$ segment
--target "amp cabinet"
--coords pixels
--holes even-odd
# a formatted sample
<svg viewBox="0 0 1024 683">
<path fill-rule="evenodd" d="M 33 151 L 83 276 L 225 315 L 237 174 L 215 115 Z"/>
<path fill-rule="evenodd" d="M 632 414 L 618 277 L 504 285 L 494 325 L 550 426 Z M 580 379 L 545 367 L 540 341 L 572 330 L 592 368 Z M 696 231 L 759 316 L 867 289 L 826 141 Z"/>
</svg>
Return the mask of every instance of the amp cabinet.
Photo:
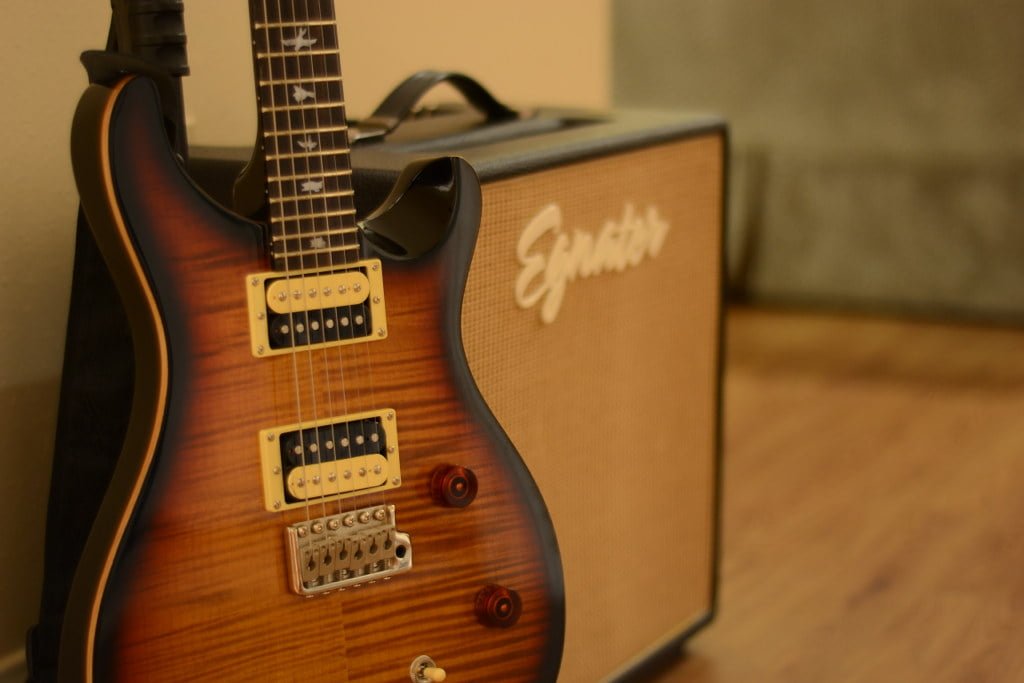
<svg viewBox="0 0 1024 683">
<path fill-rule="evenodd" d="M 385 142 L 357 143 L 352 160 L 367 196 L 414 160 L 443 154 L 464 157 L 480 177 L 482 214 L 464 285 L 457 331 L 476 387 L 532 474 L 554 523 L 563 568 L 566 610 L 564 651 L 559 681 L 578 683 L 628 677 L 710 621 L 715 609 L 719 503 L 723 217 L 727 147 L 725 123 L 712 117 L 621 112 L 596 115 L 544 109 L 510 121 L 489 122 L 441 113 L 405 124 Z"/>
</svg>

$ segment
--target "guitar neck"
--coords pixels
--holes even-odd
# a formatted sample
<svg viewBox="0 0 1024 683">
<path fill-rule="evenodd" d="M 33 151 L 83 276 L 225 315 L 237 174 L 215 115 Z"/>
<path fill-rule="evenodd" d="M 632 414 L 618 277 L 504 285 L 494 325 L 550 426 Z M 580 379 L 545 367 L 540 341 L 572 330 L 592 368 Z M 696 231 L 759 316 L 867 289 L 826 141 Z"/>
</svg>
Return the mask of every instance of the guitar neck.
<svg viewBox="0 0 1024 683">
<path fill-rule="evenodd" d="M 351 177 L 350 152 L 333 0 L 250 0 L 255 72 L 262 133 L 261 145 L 267 174 L 268 221 L 271 239 L 271 265 L 276 270 L 320 268 L 357 261 L 359 252 Z"/>
</svg>

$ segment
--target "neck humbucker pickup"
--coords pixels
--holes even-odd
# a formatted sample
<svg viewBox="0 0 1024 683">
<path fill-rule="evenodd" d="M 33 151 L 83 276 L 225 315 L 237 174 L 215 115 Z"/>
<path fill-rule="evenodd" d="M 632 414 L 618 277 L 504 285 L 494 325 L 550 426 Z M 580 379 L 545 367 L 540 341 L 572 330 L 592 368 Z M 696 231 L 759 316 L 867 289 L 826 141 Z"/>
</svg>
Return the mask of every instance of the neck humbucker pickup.
<svg viewBox="0 0 1024 683">
<path fill-rule="evenodd" d="M 324 271 L 308 270 L 285 274 L 270 272 L 247 275 L 246 280 L 253 356 L 261 358 L 302 350 L 379 340 L 387 337 L 387 330 L 381 266 L 379 260 L 367 260 Z"/>
</svg>

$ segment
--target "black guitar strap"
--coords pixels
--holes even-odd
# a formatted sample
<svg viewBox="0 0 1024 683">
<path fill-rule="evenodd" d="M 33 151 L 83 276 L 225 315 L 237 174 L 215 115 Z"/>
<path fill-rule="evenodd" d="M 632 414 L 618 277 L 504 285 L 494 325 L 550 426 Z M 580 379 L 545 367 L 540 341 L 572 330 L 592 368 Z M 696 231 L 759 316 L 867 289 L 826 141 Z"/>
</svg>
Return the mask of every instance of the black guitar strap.
<svg viewBox="0 0 1024 683">
<path fill-rule="evenodd" d="M 80 208 L 76 230 L 72 282 L 44 546 L 43 587 L 38 624 L 30 629 L 25 642 L 30 682 L 39 683 L 55 682 L 59 641 L 65 608 L 77 564 L 118 458 L 128 422 L 133 390 L 133 348 L 129 325 L 118 293 Z M 82 56 L 92 82 L 110 81 L 132 72 L 158 78 L 169 136 L 183 160 L 187 149 L 181 93 L 181 76 L 188 74 L 183 17 L 183 0 L 112 0 L 112 19 L 105 52 Z"/>
</svg>

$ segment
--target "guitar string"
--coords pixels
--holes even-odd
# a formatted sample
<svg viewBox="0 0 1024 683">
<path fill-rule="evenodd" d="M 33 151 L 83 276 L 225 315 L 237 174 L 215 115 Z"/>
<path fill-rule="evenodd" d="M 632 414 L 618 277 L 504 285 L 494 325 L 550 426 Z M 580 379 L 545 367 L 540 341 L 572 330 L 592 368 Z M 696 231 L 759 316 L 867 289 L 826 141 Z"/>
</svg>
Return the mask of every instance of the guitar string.
<svg viewBox="0 0 1024 683">
<path fill-rule="evenodd" d="M 316 476 L 319 480 L 322 494 L 324 473 L 317 384 L 317 370 L 314 363 L 313 332 L 314 313 L 311 309 L 314 297 L 309 296 L 304 275 L 307 263 L 303 225 L 306 220 L 316 233 L 316 220 L 314 207 L 318 204 L 311 191 L 309 201 L 311 218 L 300 218 L 302 202 L 300 190 L 302 186 L 299 179 L 302 174 L 296 173 L 294 157 L 291 163 L 291 172 L 296 223 L 296 241 L 298 248 L 300 299 L 305 296 L 307 303 L 305 310 L 306 357 L 309 375 L 309 389 L 313 406 L 312 441 L 311 447 L 315 445 Z M 290 56 L 281 56 L 284 102 L 287 107 L 289 101 L 289 87 L 295 85 L 302 87 L 302 64 L 305 59 L 301 54 L 302 50 L 300 28 L 295 29 L 295 84 L 288 70 L 288 60 L 294 58 Z M 304 139 L 309 141 L 306 124 L 306 116 L 301 107 L 294 112 L 287 108 L 282 112 L 287 124 L 290 151 L 295 152 L 297 134 L 292 133 L 296 113 L 301 123 Z M 313 252 L 315 290 L 321 294 L 323 289 L 321 277 L 320 252 L 310 238 Z M 334 418 L 329 365 L 324 363 L 324 368 L 331 433 L 334 434 Z M 310 497 L 312 482 L 304 458 L 303 463 L 303 478 L 305 482 L 305 490 L 306 510 L 310 507 Z M 331 552 L 331 544 L 327 543 L 323 545 L 329 557 L 320 556 L 320 570 L 325 562 L 333 570 L 337 558 Z M 284 246 L 286 269 L 290 269 L 291 252 L 286 227 L 281 231 L 285 234 Z M 295 0 L 291 0 L 289 18 L 296 27 L 302 22 L 296 10 Z M 315 126 L 318 149 L 323 149 L 319 119 L 319 109 L 313 108 L 316 113 Z M 281 55 L 287 55 L 287 47 L 284 43 L 284 27 L 278 27 L 278 32 Z M 313 182 L 312 165 L 307 159 L 305 166 L 306 182 Z M 328 512 L 326 499 L 321 495 L 319 499 L 322 518 L 326 518 Z M 347 644 L 344 619 L 341 623 L 341 640 L 347 656 Z M 309 22 L 309 9 L 306 3 L 305 8 L 306 34 L 311 34 L 312 28 Z M 326 176 L 323 175 L 321 161 L 321 190 L 326 194 Z M 323 637 L 323 646 L 329 655 L 331 638 Z M 316 71 L 313 59 L 310 55 L 310 76 L 316 76 Z M 291 331 L 293 341 L 297 339 L 298 331 L 293 327 Z M 321 334 L 325 334 L 323 327 L 323 314 L 320 313 Z M 278 115 L 275 102 L 272 115 L 275 119 Z M 311 550 L 314 543 L 312 529 L 310 525 Z M 324 196 L 324 213 L 327 214 L 327 200 Z M 279 13 L 283 13 L 284 3 L 278 5 Z M 285 23 L 285 17 L 279 15 L 279 23 Z M 280 160 L 278 160 L 278 176 L 280 177 Z M 304 433 L 302 423 L 300 423 L 300 434 Z M 315 92 L 316 85 L 315 80 L 312 86 Z M 271 93 L 276 84 L 271 84 Z M 341 605 L 337 605 L 338 611 L 341 612 Z M 282 201 L 282 215 L 285 208 Z M 329 248 L 330 234 L 327 238 Z"/>
<path fill-rule="evenodd" d="M 319 392 L 317 388 L 318 373 L 314 358 L 312 320 L 313 316 L 310 307 L 313 298 L 308 295 L 306 271 L 307 259 L 305 239 L 303 235 L 303 221 L 315 222 L 315 217 L 307 218 L 299 218 L 302 214 L 302 202 L 308 201 L 311 208 L 317 204 L 311 191 L 309 199 L 302 199 L 302 192 L 306 190 L 298 174 L 294 173 L 294 161 L 290 182 L 292 186 L 291 199 L 289 203 L 293 205 L 295 218 L 297 251 L 294 255 L 298 258 L 299 275 L 298 281 L 296 300 L 306 299 L 307 305 L 302 308 L 305 313 L 303 327 L 307 342 L 304 351 L 306 370 L 308 374 L 308 389 L 310 397 L 312 424 L 309 429 L 311 433 L 308 445 L 303 443 L 304 452 L 312 453 L 313 467 L 307 467 L 305 459 L 303 464 L 302 481 L 307 510 L 312 505 L 319 503 L 321 518 L 326 518 L 328 514 L 327 504 L 322 495 L 317 500 L 311 503 L 313 499 L 311 492 L 317 481 L 323 487 L 320 429 L 322 420 Z M 302 43 L 296 42 L 294 55 L 289 55 L 284 40 L 284 29 L 279 27 L 277 31 L 279 38 L 284 91 L 284 106 L 288 106 L 288 89 L 293 83 L 288 67 L 288 59 L 295 59 L 295 78 L 298 85 L 302 80 L 302 63 L 304 59 L 301 53 Z M 289 148 L 294 152 L 296 135 L 290 133 L 294 130 L 293 112 L 286 108 L 282 112 L 289 134 Z M 288 231 L 282 220 L 285 249 L 286 268 L 290 269 L 288 263 L 293 255 L 289 247 Z M 318 292 L 323 289 L 319 267 L 314 269 L 315 288 Z M 291 0 L 291 20 L 298 24 L 300 19 L 295 6 L 295 1 Z M 302 332 L 294 325 L 290 331 L 294 346 Z M 299 430 L 302 435 L 301 442 L 306 442 L 305 433 L 306 428 L 303 420 Z M 272 104 L 273 110 L 271 115 L 275 120 L 275 129 L 278 113 L 275 100 Z M 305 183 L 314 182 L 307 163 Z M 313 263 L 319 266 L 319 252 L 314 246 Z M 301 128 L 305 130 L 305 116 L 299 109 L 298 114 L 303 123 Z M 330 389 L 329 373 L 326 379 L 328 393 Z M 332 564 L 334 557 L 326 559 L 326 564 Z M 299 32 L 297 28 L 295 40 L 299 41 Z M 325 563 L 325 558 L 320 557 L 321 564 Z M 282 214 L 285 214 L 284 205 L 282 201 Z M 317 125 L 317 134 L 319 137 L 319 126 Z M 280 170 L 280 160 L 277 168 Z M 320 179 L 325 183 L 325 178 Z"/>
<path fill-rule="evenodd" d="M 284 242 L 284 280 L 287 286 L 286 297 L 288 304 L 288 320 L 289 328 L 285 335 L 294 341 L 296 333 L 296 312 L 291 293 L 295 274 L 292 267 L 292 255 L 288 248 L 285 203 L 279 201 L 281 216 L 275 218 L 273 204 L 268 201 L 268 222 L 273 226 L 276 219 L 282 235 L 286 238 Z M 271 21 L 266 0 L 262 1 L 267 77 L 270 84 L 268 89 L 271 125 L 269 127 L 273 133 L 275 153 L 280 153 L 282 145 L 282 135 L 277 125 L 276 112 L 277 103 L 274 91 L 275 83 L 273 48 Z M 298 356 L 299 351 L 293 342 L 289 352 L 294 385 L 297 431 L 297 444 L 302 476 L 303 480 L 308 472 L 307 444 L 305 431 L 306 427 Z M 303 510 L 307 529 L 311 529 L 312 523 L 311 507 L 308 497 L 303 502 Z M 283 74 L 282 81 L 288 81 L 286 57 L 280 57 Z M 286 182 L 280 179 L 275 181 L 282 196 L 284 196 Z M 301 274 L 303 257 L 300 238 L 299 271 Z M 283 486 L 287 494 L 287 478 L 282 466 Z M 280 160 L 275 162 L 278 172 L 274 175 L 280 178 Z M 313 552 L 313 540 L 310 535 L 309 552 Z M 279 4 L 277 13 L 281 16 L 283 7 Z M 314 431 L 317 426 L 314 407 Z M 277 30 L 283 41 L 283 30 Z M 293 191 L 297 183 L 292 180 Z M 284 52 L 283 42 L 280 51 Z M 290 142 L 293 136 L 288 134 Z M 263 143 L 266 150 L 266 139 Z M 283 17 L 279 16 L 279 24 Z M 253 46 L 258 50 L 258 44 Z M 291 130 L 290 124 L 286 129 Z M 301 569 L 299 579 L 301 583 Z"/>
<path fill-rule="evenodd" d="M 263 125 L 264 138 L 261 142 L 265 153 L 268 146 L 265 133 L 270 129 L 273 134 L 275 154 L 280 152 L 281 141 L 273 111 L 276 106 L 273 83 L 274 79 L 274 58 L 270 56 L 272 45 L 269 10 L 266 0 L 261 0 L 265 58 L 256 58 L 257 72 L 266 65 L 266 80 L 272 82 L 268 89 L 272 126 Z M 296 413 L 296 419 L 299 424 L 298 435 L 299 458 L 304 472 L 306 465 L 306 452 L 302 425 L 303 407 L 299 374 L 297 349 L 292 345 L 289 354 L 291 365 Z M 286 296 L 289 334 L 294 334 L 295 318 L 294 306 L 291 296 Z M 275 220 L 273 205 L 270 201 L 269 180 L 267 180 L 267 220 L 272 233 Z M 287 294 L 291 291 L 291 272 L 290 259 L 285 256 L 284 280 L 287 285 Z M 282 505 L 286 504 L 287 492 L 287 474 L 282 461 L 282 487 L 284 491 Z M 260 47 L 256 39 L 260 17 L 254 17 L 254 49 L 258 54 Z M 303 508 L 308 528 L 311 521 L 311 517 L 308 504 Z M 284 190 L 284 183 L 278 179 L 278 188 L 283 196 Z M 286 234 L 284 222 L 280 221 L 282 233 Z M 277 434 L 279 441 L 284 435 Z M 268 330 L 270 323 L 268 314 Z"/>
<path fill-rule="evenodd" d="M 368 287 L 365 311 L 365 329 L 368 337 L 361 345 L 366 371 L 365 377 L 361 376 L 362 367 L 357 360 L 359 349 L 346 350 L 339 346 L 337 352 L 339 365 L 343 366 L 346 353 L 353 361 L 350 367 L 357 400 L 363 408 L 378 409 L 373 376 L 373 355 L 370 350 L 370 345 L 379 325 L 387 325 L 387 320 L 376 321 L 372 315 L 373 297 L 380 295 L 383 300 L 383 292 L 375 292 L 372 285 Z M 390 537 L 388 511 L 388 479 L 401 473 L 391 471 L 392 460 L 387 449 L 392 446 L 397 450 L 397 412 L 385 405 L 385 410 L 395 414 L 391 420 L 396 437 L 394 442 L 386 438 L 385 425 L 388 419 L 386 414 L 377 420 L 376 427 L 371 427 L 371 443 L 378 444 L 379 453 L 383 456 L 385 478 L 378 491 L 379 508 L 385 513 L 384 523 L 385 534 L 381 546 L 375 549 L 380 558 L 373 562 L 370 569 L 377 565 L 386 568 L 390 553 L 394 553 L 395 549 Z M 345 103 L 344 84 L 341 75 L 341 29 L 335 16 L 333 0 L 327 0 L 334 28 L 339 64 L 338 83 L 340 100 Z M 352 171 L 351 143 L 347 126 L 347 103 L 343 105 L 343 122 L 346 127 L 341 133 L 346 151 L 347 170 Z M 359 420 L 358 425 L 359 437 L 363 442 L 360 452 L 373 452 L 373 446 L 366 447 L 366 421 Z M 352 192 L 352 206 L 355 210 L 354 177 L 349 175 Z M 368 549 L 372 554 L 377 540 L 371 535 L 368 539 L 369 545 Z M 362 387 L 365 383 L 368 387 L 369 403 L 365 401 Z M 348 305 L 349 319 L 354 323 L 353 306 Z M 367 467 L 367 476 L 372 476 L 373 468 Z M 331 157 L 336 164 L 342 157 Z M 357 508 L 354 496 L 351 508 Z M 373 443 L 372 436 L 377 435 L 378 440 Z M 378 273 L 382 280 L 384 273 Z M 332 261 L 335 253 L 331 252 Z M 319 3 L 325 0 L 315 0 Z"/>
<path fill-rule="evenodd" d="M 334 384 L 331 380 L 330 362 L 327 346 L 322 346 L 320 350 L 323 362 L 326 382 L 327 399 L 331 416 L 329 428 L 334 452 L 333 468 L 335 480 L 338 484 L 336 503 L 339 516 L 344 517 L 345 507 L 344 483 L 352 479 L 352 446 L 353 440 L 350 421 L 345 420 L 343 424 L 344 444 L 338 438 L 337 422 L 334 418 L 339 414 L 334 410 Z M 327 188 L 327 172 L 338 169 L 337 160 L 347 153 L 347 138 L 344 131 L 333 131 L 329 133 L 331 145 L 330 149 L 339 150 L 336 154 L 322 155 L 313 158 L 320 168 L 320 179 Z M 327 64 L 330 55 L 317 55 L 307 54 L 311 75 L 317 75 L 317 62 L 319 62 L 321 75 L 334 76 Z M 344 363 L 339 362 L 339 374 L 342 406 L 341 415 L 346 416 L 350 414 L 348 390 Z M 317 132 L 317 148 L 323 151 L 323 131 L 320 118 L 321 108 L 313 107 L 314 128 Z M 318 201 L 322 204 L 325 222 L 330 226 L 331 217 L 327 215 L 330 211 L 329 197 L 323 196 L 318 200 L 313 196 L 309 206 L 314 207 Z M 322 292 L 320 277 L 324 252 L 315 249 L 314 253 L 317 269 L 317 289 Z M 329 269 L 333 272 L 339 264 L 336 263 L 337 252 L 330 251 L 330 235 L 328 235 L 328 247 L 327 256 Z M 317 0 L 317 19 L 321 21 L 333 19 L 331 12 L 325 13 L 322 4 Z M 344 476 L 339 470 L 340 454 L 344 448 L 346 468 Z M 339 554 L 346 551 L 344 542 L 340 548 L 336 548 L 336 554 L 329 560 L 333 563 L 341 559 Z M 313 164 L 308 159 L 305 168 L 307 179 L 313 179 Z M 340 342 L 342 338 L 342 329 L 349 326 L 341 324 L 342 320 L 337 320 L 336 324 Z M 305 19 L 308 23 L 311 19 L 309 9 L 308 0 L 304 0 Z M 334 143 L 339 132 L 344 139 L 340 149 Z M 308 26 L 306 39 L 312 39 L 312 27 Z M 293 18 L 300 21 L 293 1 Z M 353 516 L 356 508 L 354 497 L 350 504 Z M 340 94 L 341 88 L 340 73 L 337 73 L 337 82 Z M 320 40 L 324 39 L 326 29 L 320 28 Z M 348 324 L 352 323 L 351 306 L 349 306 Z M 326 496 L 320 496 L 324 506 L 326 517 Z M 330 100 L 330 82 L 327 83 L 328 100 Z M 341 124 L 345 121 L 335 121 L 331 119 L 330 124 Z M 348 263 L 346 250 L 342 266 Z M 340 220 L 342 230 L 345 229 L 343 216 Z M 322 482 L 324 468 L 321 463 L 320 469 Z M 316 90 L 316 81 L 312 85 L 314 94 Z M 344 245 L 344 232 L 340 233 Z M 303 128 L 305 128 L 305 119 L 303 115 Z M 338 198 L 339 205 L 344 203 Z M 327 48 L 326 41 L 322 47 Z M 300 39 L 297 33 L 295 40 Z M 336 307 L 336 311 L 342 307 Z"/>
<path fill-rule="evenodd" d="M 376 294 L 371 286 L 367 293 L 368 306 L 365 314 L 360 312 L 361 308 L 358 304 L 350 304 L 345 307 L 347 320 L 353 329 L 364 325 L 369 333 L 369 339 L 357 344 L 339 345 L 336 350 L 339 366 L 349 366 L 349 374 L 351 378 L 354 403 L 363 409 L 376 410 L 377 404 L 372 397 L 369 403 L 365 398 L 359 371 L 356 346 L 362 346 L 367 350 L 375 332 L 374 320 L 372 314 L 373 298 Z M 334 10 L 334 4 L 329 1 L 328 8 L 329 14 L 335 34 L 335 44 L 338 61 L 338 95 L 342 103 L 342 120 L 331 123 L 347 126 L 347 106 L 344 95 L 345 91 L 344 81 L 341 75 L 341 36 Z M 350 423 L 345 423 L 345 436 L 351 448 L 359 453 L 367 452 L 367 420 L 360 420 L 355 423 L 354 434 Z M 343 146 L 346 151 L 344 155 L 331 155 L 332 171 L 351 171 L 351 147 L 347 129 L 333 134 L 341 137 Z M 354 480 L 372 476 L 374 468 L 367 466 L 366 475 L 359 474 L 362 468 L 355 469 L 352 475 Z M 352 513 L 358 509 L 353 486 L 353 495 L 349 503 Z M 371 434 L 383 432 L 383 420 Z M 364 323 L 356 324 L 357 315 L 364 315 Z M 352 209 L 356 208 L 354 190 L 351 196 Z M 338 265 L 334 262 L 337 256 L 331 251 L 332 265 Z M 343 254 L 344 264 L 348 262 L 348 251 Z M 352 189 L 352 176 L 348 175 L 349 184 Z M 346 354 L 351 360 L 350 364 L 346 364 Z M 347 162 L 345 165 L 340 164 L 343 158 Z"/>
<path fill-rule="evenodd" d="M 324 370 L 328 408 L 330 439 L 329 443 L 333 456 L 332 464 L 334 481 L 337 485 L 336 504 L 338 517 L 342 517 L 344 513 L 344 483 L 349 480 L 342 475 L 339 466 L 343 449 L 352 447 L 347 420 L 344 424 L 344 443 L 338 439 L 338 424 L 337 417 L 349 415 L 345 367 L 339 364 L 338 372 L 341 398 L 341 413 L 335 409 L 334 384 L 331 378 L 331 366 L 326 339 L 326 327 L 323 314 L 324 308 L 318 315 L 321 333 L 325 343 L 319 350 Z M 318 203 L 322 203 L 323 219 L 328 233 L 326 248 L 327 264 L 322 263 L 321 258 L 326 252 L 314 247 L 318 296 L 324 296 L 324 290 L 320 276 L 325 264 L 330 272 L 334 272 L 336 266 L 331 233 L 333 220 L 330 215 L 330 204 L 327 197 L 323 196 L 318 200 L 312 196 L 309 205 L 313 208 Z M 324 194 L 327 194 L 328 163 L 337 157 L 337 153 L 308 158 L 305 163 L 305 174 L 308 180 L 312 180 L 314 176 L 313 168 L 314 163 L 319 164 L 320 179 L 323 183 Z M 309 73 L 311 77 L 322 76 L 334 76 L 328 65 L 329 54 L 316 57 L 308 53 Z M 317 105 L 317 81 L 312 81 L 314 129 L 317 133 L 317 149 L 324 151 L 322 129 L 320 117 L 321 110 Z M 310 15 L 308 0 L 304 0 L 304 18 L 307 23 L 307 40 L 313 39 L 313 30 L 310 22 L 315 18 Z M 325 507 L 325 517 L 328 496 L 323 493 L 326 486 L 323 481 L 327 468 L 323 463 L 322 455 L 320 469 L 321 500 Z M 329 27 L 321 24 L 319 40 L 323 41 L 321 47 L 327 49 L 326 38 Z M 327 21 L 330 17 L 324 15 L 323 8 L 318 3 L 316 21 Z M 339 342 L 342 338 L 342 325 L 335 314 L 334 318 Z M 340 558 L 337 554 L 344 551 L 344 543 L 331 559 L 332 567 Z M 329 133 L 332 151 L 338 148 L 333 143 L 337 132 Z M 331 126 L 342 123 L 334 121 L 328 108 L 328 122 Z M 328 102 L 330 102 L 330 81 L 324 86 L 320 86 L 326 89 Z M 298 24 L 301 20 L 296 11 L 293 0 L 293 17 Z M 307 128 L 305 114 L 300 110 L 303 129 Z M 342 230 L 344 230 L 344 217 L 338 217 Z M 340 235 L 343 242 L 345 233 L 341 231 Z M 300 37 L 297 31 L 294 39 L 298 40 Z M 338 197 L 339 205 L 343 203 Z M 301 88 L 301 72 L 299 84 Z M 315 215 L 315 211 L 310 212 Z"/>
<path fill-rule="evenodd" d="M 395 413 L 392 421 L 395 438 L 393 443 L 386 438 L 385 424 L 387 420 L 386 416 L 371 433 L 371 439 L 375 433 L 378 437 L 382 456 L 385 461 L 385 478 L 378 493 L 379 506 L 387 516 L 390 479 L 402 476 L 398 470 L 392 471 L 393 459 L 389 457 L 388 448 L 393 446 L 397 454 L 397 411 L 386 405 L 385 410 Z M 362 344 L 363 364 L 353 363 L 353 367 L 359 370 L 366 369 L 365 382 L 360 382 L 359 386 L 366 385 L 368 389 L 369 405 L 377 408 L 373 368 L 374 364 L 370 344 Z M 379 326 L 387 326 L 387 320 L 377 321 L 370 315 L 368 321 L 367 329 L 371 340 L 376 334 Z M 389 536 L 385 536 L 384 560 L 386 565 L 387 551 L 393 551 L 387 545 L 390 540 Z M 352 356 L 358 355 L 361 349 L 352 349 Z M 372 309 L 372 298 L 369 298 L 368 314 Z M 378 294 L 371 289 L 368 296 L 371 297 Z M 340 26 L 338 26 L 338 39 L 340 47 Z M 348 146 L 348 130 L 344 133 Z M 383 273 L 380 274 L 383 282 Z M 383 292 L 380 293 L 383 301 Z"/>
<path fill-rule="evenodd" d="M 327 15 L 323 18 L 331 20 L 334 33 L 336 53 L 338 58 L 338 73 L 336 78 L 331 82 L 338 87 L 338 98 L 341 108 L 341 121 L 334 121 L 333 124 L 347 126 L 347 122 L 344 84 L 341 73 L 341 43 L 336 16 L 334 10 L 334 3 L 330 2 L 327 7 Z M 341 136 L 341 146 L 344 151 L 344 155 L 332 155 L 327 159 L 331 164 L 331 170 L 337 173 L 345 170 L 345 166 L 338 163 L 342 158 L 349 159 L 350 151 L 347 130 L 334 132 L 335 137 Z M 353 443 L 355 439 L 350 422 L 346 421 L 344 427 L 346 447 L 349 451 L 346 457 L 346 467 L 351 468 L 354 447 Z M 349 507 L 349 512 L 354 515 L 358 507 L 356 503 L 355 488 L 354 482 L 348 499 L 338 499 L 338 508 L 343 511 L 346 503 Z M 337 307 L 345 311 L 339 321 L 343 318 L 347 326 L 352 326 L 354 339 L 355 319 L 351 305 Z M 335 350 L 339 367 L 345 367 L 345 361 L 342 343 Z M 355 390 L 354 404 L 359 405 L 363 408 L 373 408 L 359 402 L 358 390 L 355 376 L 352 380 Z M 349 254 L 346 250 L 342 256 L 342 265 L 346 265 L 349 261 Z M 358 476 L 358 472 L 347 469 L 353 481 Z M 337 266 L 335 252 L 331 252 L 331 258 L 332 266 Z M 347 406 L 348 396 L 347 387 L 345 387 L 344 399 Z M 356 208 L 354 194 L 351 196 L 352 209 Z M 349 188 L 351 189 L 351 175 L 349 175 Z M 360 255 L 356 254 L 353 260 L 358 260 Z M 350 161 L 346 168 L 351 169 Z M 344 217 L 341 222 L 344 228 Z M 320 8 L 324 10 L 323 4 Z"/>
<path fill-rule="evenodd" d="M 335 43 L 334 47 L 338 62 L 338 71 L 336 79 L 341 104 L 342 120 L 335 122 L 332 114 L 327 114 L 333 124 L 344 124 L 346 119 L 344 115 L 345 109 L 340 69 L 340 40 L 338 36 L 336 22 L 334 18 L 334 0 L 326 0 L 329 7 L 325 9 L 324 0 L 315 0 L 318 20 L 322 21 L 331 20 L 334 24 Z M 340 133 L 343 144 L 344 154 L 349 155 L 347 131 L 343 130 L 330 132 L 331 149 L 336 151 L 328 156 L 311 157 L 318 160 L 325 195 L 327 187 L 327 165 L 331 164 L 336 172 L 338 161 L 342 155 L 337 152 L 338 147 L 334 143 Z M 330 376 L 330 361 L 328 357 L 328 350 L 325 344 L 321 350 L 326 377 L 328 402 L 332 406 L 331 419 L 331 433 L 335 454 L 334 467 L 336 478 L 338 474 L 339 446 L 336 429 L 337 419 L 337 413 L 333 412 L 333 394 Z M 328 61 L 330 57 L 327 53 L 319 58 L 309 55 L 310 72 L 314 77 L 317 73 L 316 65 L 319 60 L 323 76 L 335 76 L 328 67 Z M 338 370 L 340 378 L 342 397 L 342 414 L 346 416 L 351 414 L 349 410 L 345 368 L 344 364 L 339 362 Z M 323 140 L 320 117 L 321 108 L 313 107 L 314 117 L 318 148 L 323 152 Z M 327 242 L 327 254 L 331 272 L 335 271 L 337 266 L 336 259 L 337 252 L 332 251 L 331 236 L 328 231 Z M 327 196 L 322 197 L 325 225 L 329 226 L 333 221 L 329 214 L 330 205 Z M 312 26 L 309 22 L 310 16 L 308 0 L 303 0 L 307 25 L 308 38 L 312 38 Z M 316 253 L 318 290 L 322 293 L 319 277 L 321 271 L 320 264 L 321 253 Z M 352 448 L 350 423 L 346 418 L 344 430 L 349 443 L 348 448 Z M 341 620 L 342 642 L 346 651 L 346 662 L 348 658 L 344 619 Z M 345 502 L 345 497 L 338 497 L 337 502 L 339 516 L 343 515 Z M 336 555 L 344 550 L 345 545 L 343 541 L 340 549 L 336 544 L 335 556 L 332 560 L 332 568 L 340 558 Z M 312 177 L 311 171 L 313 164 L 307 159 L 305 164 L 307 176 Z M 319 33 L 322 41 L 328 31 L 322 23 Z M 349 262 L 348 251 L 339 252 L 343 255 L 343 265 Z M 343 230 L 345 226 L 344 214 L 337 219 Z M 340 343 L 342 331 L 339 320 L 336 325 Z M 326 87 L 328 100 L 330 100 L 330 83 L 336 81 L 328 81 Z M 338 207 L 343 207 L 345 203 L 342 197 L 337 197 Z M 293 17 L 298 23 L 298 18 L 295 14 L 295 0 L 292 0 Z M 351 470 L 351 450 L 348 450 L 347 463 Z M 340 232 L 342 245 L 346 243 L 345 232 Z M 312 91 L 316 92 L 317 84 L 315 80 L 311 85 Z M 354 496 L 351 504 L 354 515 L 355 505 Z M 338 479 L 340 493 L 343 480 Z M 305 128 L 305 115 L 300 113 Z M 340 180 L 335 180 L 339 186 L 344 186 Z M 351 175 L 348 182 L 351 186 Z M 296 39 L 300 38 L 296 32 Z M 296 50 L 300 49 L 297 43 Z M 339 349 L 344 345 L 339 344 Z M 350 563 L 354 558 L 349 558 Z M 342 609 L 341 603 L 338 610 Z M 344 176 L 333 176 L 339 178 Z M 354 197 L 352 203 L 354 208 Z"/>
</svg>

